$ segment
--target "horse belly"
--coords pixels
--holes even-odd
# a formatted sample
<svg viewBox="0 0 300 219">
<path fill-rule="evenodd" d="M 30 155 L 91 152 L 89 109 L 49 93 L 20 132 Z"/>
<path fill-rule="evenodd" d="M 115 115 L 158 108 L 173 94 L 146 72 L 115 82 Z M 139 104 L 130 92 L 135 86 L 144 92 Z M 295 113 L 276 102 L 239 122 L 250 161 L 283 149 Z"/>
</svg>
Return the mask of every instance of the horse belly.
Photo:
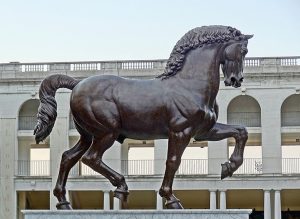
<svg viewBox="0 0 300 219">
<path fill-rule="evenodd" d="M 168 135 L 168 128 L 164 122 L 162 120 L 157 118 L 157 119 L 145 116 L 138 117 L 134 116 L 133 116 L 124 120 L 122 118 L 122 123 L 121 134 L 127 137 L 128 138 L 144 140 L 156 139 L 161 138 L 166 138 Z"/>
</svg>

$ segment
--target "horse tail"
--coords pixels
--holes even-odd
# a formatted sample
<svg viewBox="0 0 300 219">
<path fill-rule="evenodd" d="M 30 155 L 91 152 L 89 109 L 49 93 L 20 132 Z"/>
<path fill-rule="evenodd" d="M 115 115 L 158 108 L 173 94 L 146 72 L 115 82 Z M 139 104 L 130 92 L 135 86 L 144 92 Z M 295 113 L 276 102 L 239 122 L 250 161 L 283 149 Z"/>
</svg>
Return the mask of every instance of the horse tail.
<svg viewBox="0 0 300 219">
<path fill-rule="evenodd" d="M 37 144 L 45 139 L 51 132 L 53 128 L 57 115 L 57 104 L 55 98 L 56 91 L 60 88 L 67 88 L 71 90 L 81 81 L 66 75 L 56 74 L 55 75 L 51 75 L 45 78 L 42 82 L 40 86 L 39 92 L 40 104 L 38 109 L 37 120 L 37 124 L 34 129 L 35 140 Z"/>
</svg>

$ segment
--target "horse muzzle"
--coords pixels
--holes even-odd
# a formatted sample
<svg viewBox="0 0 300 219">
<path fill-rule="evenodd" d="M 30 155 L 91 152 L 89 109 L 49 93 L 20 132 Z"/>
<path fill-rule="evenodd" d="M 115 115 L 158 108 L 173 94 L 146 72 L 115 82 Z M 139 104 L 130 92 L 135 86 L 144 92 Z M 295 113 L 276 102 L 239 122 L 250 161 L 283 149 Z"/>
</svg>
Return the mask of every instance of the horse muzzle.
<svg viewBox="0 0 300 219">
<path fill-rule="evenodd" d="M 242 82 L 243 82 L 243 77 L 238 78 L 235 76 L 230 76 L 232 77 L 228 78 L 224 81 L 226 87 L 227 86 L 231 86 L 235 88 L 236 88 L 240 87 Z"/>
</svg>

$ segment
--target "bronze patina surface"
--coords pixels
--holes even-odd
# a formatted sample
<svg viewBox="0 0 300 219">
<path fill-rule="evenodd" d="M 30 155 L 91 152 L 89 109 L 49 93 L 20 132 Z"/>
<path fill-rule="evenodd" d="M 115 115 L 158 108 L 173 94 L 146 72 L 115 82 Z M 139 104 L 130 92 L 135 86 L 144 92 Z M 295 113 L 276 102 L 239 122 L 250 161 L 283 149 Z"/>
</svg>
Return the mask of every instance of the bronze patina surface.
<svg viewBox="0 0 300 219">
<path fill-rule="evenodd" d="M 190 30 L 179 40 L 172 51 L 164 72 L 155 79 L 147 80 L 128 79 L 110 75 L 93 76 L 80 81 L 65 75 L 51 75 L 42 81 L 39 92 L 40 102 L 38 113 L 38 121 L 34 132 L 37 143 L 45 139 L 50 133 L 54 125 L 57 114 L 57 105 L 55 99 L 56 90 L 60 88 L 72 89 L 70 105 L 76 128 L 80 134 L 80 138 L 76 145 L 63 153 L 58 177 L 54 192 L 59 202 L 56 207 L 60 209 L 72 209 L 65 196 L 66 192 L 65 187 L 70 169 L 81 159 L 83 163 L 104 176 L 117 188 L 113 194 L 125 204 L 129 194 L 128 189 L 124 176 L 118 173 L 106 165 L 102 160 L 104 152 L 112 146 L 115 141 L 122 143 L 126 138 L 146 140 L 151 139 L 168 139 L 168 151 L 165 174 L 159 194 L 166 199 L 166 207 L 176 209 L 183 208 L 179 201 L 172 192 L 172 186 L 175 174 L 180 164 L 182 154 L 192 138 L 198 141 L 217 141 L 234 136 L 236 143 L 235 148 L 228 162 L 222 163 L 221 178 L 231 176 L 243 162 L 243 152 L 248 137 L 246 127 L 217 123 L 218 115 L 218 107 L 216 100 L 220 82 L 220 65 L 224 74 L 224 82 L 226 86 L 240 87 L 243 80 L 243 63 L 247 50 L 247 44 L 252 35 L 244 35 L 237 29 L 226 26 L 204 26 Z"/>
</svg>

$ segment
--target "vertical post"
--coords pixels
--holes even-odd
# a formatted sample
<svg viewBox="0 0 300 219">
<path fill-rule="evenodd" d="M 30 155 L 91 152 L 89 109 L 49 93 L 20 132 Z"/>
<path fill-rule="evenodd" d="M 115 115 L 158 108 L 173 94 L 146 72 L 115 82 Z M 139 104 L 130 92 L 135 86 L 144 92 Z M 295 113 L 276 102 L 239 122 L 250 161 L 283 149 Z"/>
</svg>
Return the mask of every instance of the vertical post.
<svg viewBox="0 0 300 219">
<path fill-rule="evenodd" d="M 156 210 L 162 210 L 163 208 L 163 200 L 161 196 L 159 195 L 159 191 L 156 191 L 156 198 L 157 196 L 156 203 Z"/>
<path fill-rule="evenodd" d="M 57 108 L 57 117 L 52 131 L 50 135 L 50 154 L 51 164 L 50 168 L 52 181 L 52 190 L 55 186 L 59 171 L 61 159 L 63 152 L 69 149 L 68 124 L 69 110 L 65 103 L 69 100 L 69 93 L 63 93 L 59 92 L 56 94 Z M 56 210 L 56 205 L 58 201 L 51 191 L 50 194 L 50 210 Z"/>
<path fill-rule="evenodd" d="M 210 208 L 211 210 L 215 210 L 216 208 L 216 190 L 209 190 L 210 194 Z"/>
<path fill-rule="evenodd" d="M 227 139 L 220 141 L 209 141 L 208 144 L 208 174 L 211 175 L 216 175 L 220 176 L 221 170 L 221 164 L 227 161 L 228 161 L 229 156 L 228 155 L 228 146 Z M 221 98 L 222 99 L 218 99 L 218 103 L 224 107 L 220 107 L 219 111 L 219 115 L 218 122 L 225 123 L 226 125 L 227 119 L 227 112 L 226 101 Z"/>
<path fill-rule="evenodd" d="M 18 194 L 18 205 L 17 203 L 18 209 L 18 219 L 23 219 L 24 217 L 21 211 L 22 210 L 26 209 L 26 192 L 24 191 L 19 191 Z"/>
<path fill-rule="evenodd" d="M 273 218 L 277 219 L 281 219 L 281 195 L 280 190 L 275 190 L 275 196 L 274 211 L 274 215 L 275 217 Z"/>
<path fill-rule="evenodd" d="M 163 175 L 165 170 L 165 164 L 167 156 L 168 144 L 168 140 L 166 139 L 160 139 L 158 140 L 154 140 L 154 174 L 159 175 Z"/>
<path fill-rule="evenodd" d="M 0 180 L 0 218 L 16 218 L 16 205 L 17 201 L 16 196 L 14 179 L 15 173 L 15 160 L 17 151 L 15 151 L 16 142 L 17 138 L 16 129 L 16 120 L 15 116 L 10 116 L 14 118 L 9 118 L 2 115 L 0 121 L 0 134 L 1 144 L 0 151 L 1 149 L 0 158 L 1 161 L 0 170 L 1 175 Z"/>
<path fill-rule="evenodd" d="M 121 202 L 118 198 L 114 197 L 113 200 L 113 210 L 120 210 L 121 208 Z"/>
<path fill-rule="evenodd" d="M 270 190 L 264 190 L 264 219 L 271 219 L 271 209 L 270 194 Z"/>
<path fill-rule="evenodd" d="M 261 94 L 262 96 L 260 101 L 261 105 L 261 115 L 262 147 L 263 169 L 263 174 L 281 174 L 282 170 L 282 164 L 281 131 L 281 114 L 280 107 L 282 103 L 282 98 L 274 98 L 274 90 L 270 91 L 266 91 Z M 272 108 L 272 113 L 269 112 Z"/>
<path fill-rule="evenodd" d="M 225 210 L 227 208 L 226 203 L 226 190 L 220 190 L 220 208 L 221 210 Z"/>
<path fill-rule="evenodd" d="M 110 210 L 110 191 L 104 190 L 106 191 L 103 191 L 104 198 L 103 201 L 103 210 Z"/>
</svg>

